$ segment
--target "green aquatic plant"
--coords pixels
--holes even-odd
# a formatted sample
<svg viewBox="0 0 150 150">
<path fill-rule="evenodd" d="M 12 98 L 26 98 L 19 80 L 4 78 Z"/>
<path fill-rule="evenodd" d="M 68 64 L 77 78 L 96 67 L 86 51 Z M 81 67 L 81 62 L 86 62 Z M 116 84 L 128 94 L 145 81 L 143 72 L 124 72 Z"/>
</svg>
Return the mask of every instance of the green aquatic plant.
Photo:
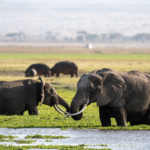
<svg viewBox="0 0 150 150">
<path fill-rule="evenodd" d="M 35 149 L 52 149 L 67 150 L 112 150 L 110 149 L 104 148 L 102 149 L 98 148 L 100 149 L 90 148 L 85 148 L 83 144 L 83 146 L 81 145 L 82 146 L 77 145 L 79 146 L 64 145 L 47 145 L 49 146 L 43 145 L 29 146 L 14 146 L 10 145 L 8 146 L 4 145 L 0 145 L 0 149 L 3 150 L 20 150 Z"/>
<path fill-rule="evenodd" d="M 28 135 L 24 138 L 49 138 L 56 139 L 67 138 L 71 138 L 68 136 L 57 136 L 47 135 L 43 135 L 37 134 L 35 135 Z"/>
<path fill-rule="evenodd" d="M 35 140 L 25 140 L 21 139 L 23 140 L 15 140 L 16 143 L 32 143 L 37 141 Z"/>
<path fill-rule="evenodd" d="M 52 142 L 52 140 L 46 140 L 46 142 Z"/>
<path fill-rule="evenodd" d="M 4 134 L 0 135 L 0 139 L 9 138 L 9 139 L 18 138 L 18 136 L 6 135 L 2 135 Z"/>
<path fill-rule="evenodd" d="M 12 139 L 0 139 L 1 142 L 14 142 L 16 140 Z"/>
</svg>

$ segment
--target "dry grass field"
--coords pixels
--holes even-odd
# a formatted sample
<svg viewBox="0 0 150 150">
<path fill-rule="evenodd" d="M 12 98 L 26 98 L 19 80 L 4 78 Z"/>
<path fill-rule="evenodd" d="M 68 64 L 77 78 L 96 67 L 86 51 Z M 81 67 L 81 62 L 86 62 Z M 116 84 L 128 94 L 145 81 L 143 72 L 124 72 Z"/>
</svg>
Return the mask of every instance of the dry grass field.
<svg viewBox="0 0 150 150">
<path fill-rule="evenodd" d="M 67 60 L 72 61 L 77 64 L 79 71 L 79 75 L 80 77 L 83 73 L 87 73 L 92 71 L 96 69 L 107 68 L 109 68 L 120 71 L 139 70 L 139 71 L 150 72 L 150 58 L 149 49 L 130 48 L 126 49 L 122 48 L 112 48 L 114 47 L 103 49 L 105 48 L 96 48 L 92 50 L 87 49 L 83 47 L 41 47 L 17 46 L 19 47 L 11 46 L 6 46 L 2 47 L 1 45 L 0 50 L 0 80 L 13 80 L 25 78 L 24 76 L 24 72 L 27 68 L 30 65 L 34 63 L 44 63 L 50 66 L 50 69 L 56 62 Z M 64 82 L 73 83 L 71 82 L 76 83 L 78 79 L 75 78 L 71 79 L 67 76 L 60 75 L 62 76 L 58 79 L 54 78 L 49 78 L 50 81 Z M 63 79 L 66 78 L 66 80 Z"/>
</svg>

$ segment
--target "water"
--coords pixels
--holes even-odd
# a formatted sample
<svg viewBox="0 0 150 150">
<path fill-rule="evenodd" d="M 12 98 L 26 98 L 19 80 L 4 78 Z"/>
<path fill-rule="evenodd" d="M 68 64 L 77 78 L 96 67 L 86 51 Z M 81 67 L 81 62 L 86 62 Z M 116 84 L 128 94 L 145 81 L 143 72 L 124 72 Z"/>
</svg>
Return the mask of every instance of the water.
<svg viewBox="0 0 150 150">
<path fill-rule="evenodd" d="M 9 135 L 19 136 L 20 137 L 15 139 L 24 139 L 25 136 L 30 135 L 40 134 L 43 135 L 57 135 L 57 136 L 61 135 L 65 136 L 69 136 L 71 138 L 59 139 L 52 139 L 52 142 L 46 142 L 45 143 L 46 139 L 34 139 L 37 141 L 31 144 L 18 144 L 14 142 L 0 142 L 0 144 L 4 144 L 9 145 L 9 144 L 16 145 L 38 145 L 42 144 L 47 145 L 77 145 L 81 144 L 90 145 L 89 147 L 96 148 L 110 148 L 113 150 L 140 150 L 149 150 L 150 144 L 150 131 L 144 131 L 146 130 L 140 131 L 133 131 L 127 130 L 129 131 L 124 131 L 118 130 L 120 131 L 111 130 L 107 130 L 87 129 L 74 129 L 62 130 L 58 128 L 32 128 L 14 129 L 0 128 L 0 134 Z M 96 145 L 101 145 L 99 144 L 106 144 L 109 146 L 98 146 Z"/>
</svg>

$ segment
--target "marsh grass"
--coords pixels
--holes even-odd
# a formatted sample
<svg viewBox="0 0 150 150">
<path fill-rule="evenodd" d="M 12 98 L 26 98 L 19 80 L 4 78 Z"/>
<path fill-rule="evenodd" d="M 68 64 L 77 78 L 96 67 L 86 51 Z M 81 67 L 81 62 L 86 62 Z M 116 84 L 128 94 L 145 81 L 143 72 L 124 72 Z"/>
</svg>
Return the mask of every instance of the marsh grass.
<svg viewBox="0 0 150 150">
<path fill-rule="evenodd" d="M 67 150 L 96 150 L 94 149 L 96 148 L 84 148 L 84 145 L 73 146 L 67 145 L 69 146 L 65 145 L 59 145 L 61 146 L 53 145 L 47 145 L 49 146 L 43 145 L 29 146 L 14 146 L 10 145 L 8 146 L 4 145 L 0 145 L 0 149 L 5 150 L 19 150 L 34 149 L 52 149 Z M 112 149 L 103 148 L 101 149 L 96 149 L 97 150 L 110 150 Z"/>
<path fill-rule="evenodd" d="M 0 139 L 0 142 L 14 142 L 16 140 L 12 139 Z"/>
<path fill-rule="evenodd" d="M 15 140 L 16 143 L 31 143 L 36 142 L 36 140 Z"/>
<path fill-rule="evenodd" d="M 52 140 L 46 140 L 46 142 L 52 142 Z"/>
<path fill-rule="evenodd" d="M 2 135 L 4 134 L 0 135 L 0 139 L 9 138 L 9 139 L 18 138 L 18 136 L 6 135 Z"/>
<path fill-rule="evenodd" d="M 0 53 L 0 70 L 21 71 L 19 70 L 25 71 L 27 67 L 33 63 L 45 63 L 51 67 L 57 62 L 64 60 L 69 60 L 74 62 L 78 65 L 79 71 L 79 76 L 85 73 L 90 72 L 96 69 L 109 68 L 120 71 L 138 70 L 141 71 L 150 72 L 150 54 L 81 54 L 73 54 L 67 53 L 69 54 L 41 53 Z M 38 117 L 37 115 L 29 116 L 27 110 L 23 116 L 19 116 L 15 115 L 11 116 L 0 115 L 0 128 L 61 128 L 66 130 L 70 128 L 81 129 L 101 129 L 108 130 L 106 129 L 113 130 L 150 130 L 150 125 L 144 125 L 130 126 L 130 123 L 128 123 L 128 127 L 118 127 L 115 120 L 112 117 L 111 122 L 112 126 L 108 127 L 102 127 L 99 117 L 99 109 L 94 102 L 84 110 L 83 117 L 80 121 L 75 121 L 70 117 L 64 119 L 64 116 L 56 112 L 53 107 L 45 106 L 47 105 L 38 106 L 39 113 Z M 56 89 L 58 94 L 63 98 L 70 104 L 76 92 L 76 86 L 78 81 L 81 77 L 75 78 L 77 77 L 71 78 L 68 76 L 61 75 L 60 78 L 50 77 L 52 78 L 45 78 L 42 76 L 44 81 L 51 83 Z M 11 81 L 15 80 L 30 79 L 24 77 L 24 74 L 14 75 L 13 77 L 10 73 L 5 75 L 0 75 L 0 81 Z M 38 80 L 38 76 L 31 79 Z"/>
<path fill-rule="evenodd" d="M 10 142 L 23 143 L 32 143 L 37 141 L 35 140 L 22 140 L 8 139 L 0 139 L 1 142 Z"/>
<path fill-rule="evenodd" d="M 67 138 L 71 138 L 68 136 L 57 136 L 47 135 L 43 135 L 37 134 L 35 135 L 28 135 L 24 138 L 37 138 L 44 139 L 42 138 L 46 139 L 45 138 L 58 139 Z"/>
</svg>

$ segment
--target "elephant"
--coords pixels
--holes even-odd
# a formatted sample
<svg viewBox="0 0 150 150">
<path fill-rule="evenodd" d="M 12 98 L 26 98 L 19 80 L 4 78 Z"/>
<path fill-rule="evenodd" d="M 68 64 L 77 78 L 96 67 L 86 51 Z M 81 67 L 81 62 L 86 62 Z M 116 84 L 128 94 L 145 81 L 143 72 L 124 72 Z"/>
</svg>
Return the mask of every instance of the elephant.
<svg viewBox="0 0 150 150">
<path fill-rule="evenodd" d="M 78 77 L 78 68 L 76 64 L 72 62 L 66 61 L 61 61 L 63 62 L 59 62 L 54 65 L 51 69 L 51 76 L 54 76 L 56 73 L 56 77 L 59 77 L 60 72 L 61 73 L 65 75 L 66 75 L 70 74 L 72 78 L 73 77 L 75 73 L 76 77 Z"/>
<path fill-rule="evenodd" d="M 28 72 L 28 76 L 31 77 L 35 77 L 37 75 L 37 71 L 33 68 L 31 68 Z"/>
<path fill-rule="evenodd" d="M 40 63 L 38 64 L 33 64 L 28 67 L 25 72 L 25 75 L 26 77 L 30 77 L 32 71 L 33 72 L 32 68 L 33 69 L 35 69 L 37 73 L 36 75 L 44 75 L 44 77 L 50 77 L 51 76 L 50 71 L 49 65 L 48 67 L 46 64 L 42 64 Z"/>
<path fill-rule="evenodd" d="M 28 114 L 31 115 L 38 115 L 38 109 L 37 107 L 39 103 L 47 105 L 52 107 L 53 106 L 59 113 L 64 114 L 68 112 L 69 112 L 69 107 L 68 103 L 59 96 L 54 88 L 50 83 L 44 82 L 42 78 L 40 77 L 39 76 L 40 82 L 31 79 L 23 80 L 9 81 L 11 82 L 5 81 L 0 81 L 0 114 L 3 115 L 23 115 L 26 110 L 28 110 Z M 65 107 L 67 111 L 67 112 L 60 108 L 59 105 L 59 104 Z"/>
<path fill-rule="evenodd" d="M 97 106 L 99 107 L 99 115 L 102 126 L 111 126 L 111 122 L 110 118 L 115 118 L 116 122 L 118 126 L 127 126 L 127 122 L 130 122 L 130 125 L 136 125 L 143 124 L 150 125 L 150 75 L 135 70 L 127 72 L 121 72 L 110 70 L 112 69 L 102 68 L 104 69 L 92 71 L 91 73 L 83 74 L 77 84 L 77 91 L 71 103 L 70 108 L 70 114 L 67 114 L 66 117 L 71 116 L 75 120 L 81 120 L 83 112 L 87 105 L 89 105 L 92 103 L 97 102 Z M 79 111 L 77 111 L 79 107 Z"/>
</svg>

